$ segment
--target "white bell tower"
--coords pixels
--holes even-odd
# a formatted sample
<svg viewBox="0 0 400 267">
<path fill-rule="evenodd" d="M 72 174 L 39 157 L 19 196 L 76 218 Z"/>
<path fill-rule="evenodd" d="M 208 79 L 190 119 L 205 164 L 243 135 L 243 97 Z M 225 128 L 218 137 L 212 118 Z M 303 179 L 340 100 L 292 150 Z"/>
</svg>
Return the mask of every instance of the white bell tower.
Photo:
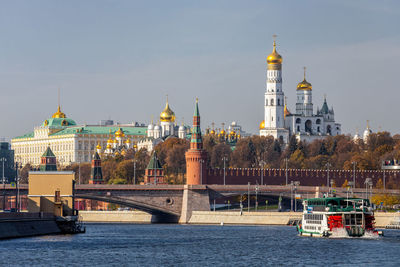
<svg viewBox="0 0 400 267">
<path fill-rule="evenodd" d="M 278 139 L 285 143 L 289 142 L 288 141 L 289 133 L 284 127 L 284 94 L 282 90 L 282 57 L 277 53 L 276 48 L 276 43 L 275 39 L 276 35 L 274 35 L 273 50 L 271 54 L 267 58 L 267 72 L 266 87 L 264 105 L 265 114 L 264 115 L 264 123 L 261 123 L 260 130 L 260 136 L 272 136 L 276 139 Z"/>
</svg>

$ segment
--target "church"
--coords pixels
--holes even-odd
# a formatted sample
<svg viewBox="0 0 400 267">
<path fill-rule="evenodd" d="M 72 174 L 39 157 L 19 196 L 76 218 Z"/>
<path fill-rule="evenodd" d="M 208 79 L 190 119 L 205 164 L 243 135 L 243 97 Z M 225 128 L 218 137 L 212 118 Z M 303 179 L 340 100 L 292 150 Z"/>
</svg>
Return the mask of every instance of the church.
<svg viewBox="0 0 400 267">
<path fill-rule="evenodd" d="M 276 42 L 274 39 L 272 52 L 267 58 L 267 71 L 266 88 L 264 102 L 264 119 L 260 124 L 260 136 L 272 136 L 277 139 L 282 143 L 288 143 L 290 136 L 296 136 L 297 140 L 311 142 L 317 139 L 322 139 L 328 136 L 333 136 L 341 134 L 341 125 L 335 122 L 333 107 L 329 108 L 325 97 L 324 102 L 321 109 L 317 109 L 315 114 L 312 99 L 312 85 L 306 80 L 304 68 L 304 79 L 297 85 L 296 94 L 296 105 L 295 112 L 290 112 L 288 108 L 282 86 L 282 56 L 276 51 Z"/>
</svg>

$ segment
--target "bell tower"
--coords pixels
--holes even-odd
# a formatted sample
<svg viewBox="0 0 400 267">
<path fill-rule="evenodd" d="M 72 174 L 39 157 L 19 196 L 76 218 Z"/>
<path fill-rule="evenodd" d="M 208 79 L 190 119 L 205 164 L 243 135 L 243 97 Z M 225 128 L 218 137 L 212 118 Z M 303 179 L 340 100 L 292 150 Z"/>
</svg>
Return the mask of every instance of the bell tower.
<svg viewBox="0 0 400 267">
<path fill-rule="evenodd" d="M 274 35 L 273 50 L 271 54 L 267 58 L 267 69 L 266 88 L 264 102 L 264 121 L 260 125 L 260 136 L 272 136 L 276 139 L 278 139 L 285 143 L 288 141 L 288 137 L 289 133 L 284 127 L 284 94 L 282 88 L 282 57 L 276 50 L 276 40 L 275 42 L 276 35 Z"/>
<path fill-rule="evenodd" d="M 185 153 L 186 161 L 186 166 L 187 180 L 186 184 L 191 185 L 196 185 L 207 184 L 207 152 L 203 148 L 202 138 L 200 124 L 200 115 L 198 105 L 198 99 L 196 99 L 196 103 L 193 118 L 193 125 L 191 135 L 190 149 Z"/>
</svg>

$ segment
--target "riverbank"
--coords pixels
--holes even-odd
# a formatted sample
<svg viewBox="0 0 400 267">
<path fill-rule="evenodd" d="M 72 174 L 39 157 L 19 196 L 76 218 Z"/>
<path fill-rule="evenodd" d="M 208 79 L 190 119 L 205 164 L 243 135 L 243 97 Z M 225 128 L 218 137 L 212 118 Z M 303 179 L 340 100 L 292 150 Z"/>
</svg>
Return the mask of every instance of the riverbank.
<svg viewBox="0 0 400 267">
<path fill-rule="evenodd" d="M 0 239 L 4 239 L 26 237 L 54 234 L 59 234 L 63 231 L 58 227 L 54 215 L 50 214 L 36 213 L 2 213 L 0 216 Z"/>
<path fill-rule="evenodd" d="M 225 224 L 242 225 L 288 225 L 292 220 L 301 220 L 302 212 L 252 212 L 228 211 L 193 211 L 193 212 L 188 224 L 221 224 L 221 222 Z M 140 211 L 80 211 L 79 214 L 84 222 L 111 223 L 135 223 L 148 224 L 154 222 L 154 217 L 150 214 Z M 391 222 L 396 214 L 390 213 L 377 212 L 375 215 L 375 225 L 379 228 L 383 228 Z"/>
</svg>

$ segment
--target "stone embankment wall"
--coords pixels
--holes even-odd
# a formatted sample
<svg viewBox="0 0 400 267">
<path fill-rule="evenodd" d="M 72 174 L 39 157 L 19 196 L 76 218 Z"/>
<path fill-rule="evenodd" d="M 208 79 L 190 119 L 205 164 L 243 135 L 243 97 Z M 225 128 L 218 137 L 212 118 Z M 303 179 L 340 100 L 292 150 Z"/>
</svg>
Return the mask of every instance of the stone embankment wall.
<svg viewBox="0 0 400 267">
<path fill-rule="evenodd" d="M 193 211 L 190 219 L 188 223 L 191 224 L 221 224 L 222 221 L 224 224 L 247 225 L 287 225 L 290 220 L 296 220 L 301 219 L 302 213 L 300 212 L 243 212 L 241 216 L 239 211 L 230 212 L 198 211 Z M 80 215 L 84 222 L 93 222 L 124 223 L 152 223 L 152 215 L 139 211 L 80 211 Z M 390 213 L 376 212 L 375 215 L 376 227 L 383 228 L 391 222 L 396 214 Z"/>
<path fill-rule="evenodd" d="M 123 223 L 151 223 L 154 219 L 151 214 L 140 211 L 79 211 L 79 214 L 83 222 L 102 222 Z"/>
<path fill-rule="evenodd" d="M 286 169 L 267 169 L 245 168 L 230 168 L 225 170 L 225 182 L 229 185 L 244 185 L 250 182 L 250 184 L 261 184 L 261 172 L 263 177 L 263 183 L 270 185 L 284 185 L 286 182 Z M 300 184 L 306 186 L 317 186 L 326 185 L 328 172 L 324 170 L 298 169 L 288 169 L 287 172 L 288 178 L 288 182 L 293 181 L 300 181 Z M 398 184 L 400 181 L 400 171 L 384 171 L 378 170 L 364 171 L 356 170 L 355 177 L 357 187 L 364 187 L 365 178 L 372 178 L 375 187 L 380 178 L 383 181 L 384 174 L 387 186 L 392 183 Z M 353 181 L 353 171 L 349 170 L 329 170 L 329 178 L 334 180 L 337 187 L 341 187 L 347 178 L 348 181 Z M 223 184 L 224 169 L 208 169 L 206 178 L 207 184 Z"/>
<path fill-rule="evenodd" d="M 49 214 L 31 213 L 2 213 L 0 216 L 0 239 L 14 238 L 34 236 L 53 234 L 57 234 L 62 233 L 56 222 L 54 216 Z"/>
</svg>

